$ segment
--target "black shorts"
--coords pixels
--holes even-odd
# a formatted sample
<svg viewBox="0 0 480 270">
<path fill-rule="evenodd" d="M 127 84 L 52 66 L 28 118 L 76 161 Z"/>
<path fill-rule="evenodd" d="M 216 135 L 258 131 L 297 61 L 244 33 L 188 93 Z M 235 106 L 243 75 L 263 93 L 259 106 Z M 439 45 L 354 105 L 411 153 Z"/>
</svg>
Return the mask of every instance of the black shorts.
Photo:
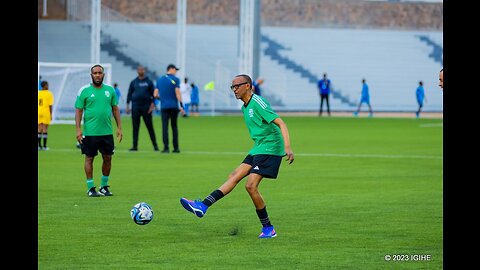
<svg viewBox="0 0 480 270">
<path fill-rule="evenodd" d="M 82 141 L 81 148 L 82 153 L 89 157 L 95 157 L 99 152 L 105 155 L 114 155 L 114 142 L 113 135 L 103 135 L 101 136 L 85 136 Z"/>
<path fill-rule="evenodd" d="M 252 166 L 250 173 L 255 173 L 264 176 L 265 178 L 269 178 L 276 179 L 279 171 L 280 163 L 281 165 L 282 156 L 269 155 L 263 154 L 257 155 L 247 155 L 242 163 L 244 163 Z"/>
</svg>

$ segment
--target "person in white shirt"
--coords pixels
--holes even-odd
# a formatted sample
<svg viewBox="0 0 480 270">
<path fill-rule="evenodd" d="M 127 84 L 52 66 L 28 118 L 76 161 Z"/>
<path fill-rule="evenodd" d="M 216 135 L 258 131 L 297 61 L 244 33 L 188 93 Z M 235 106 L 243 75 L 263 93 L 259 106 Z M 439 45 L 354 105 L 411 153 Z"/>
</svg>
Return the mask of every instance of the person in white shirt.
<svg viewBox="0 0 480 270">
<path fill-rule="evenodd" d="M 180 84 L 180 89 L 181 97 L 183 102 L 185 114 L 184 113 L 183 117 L 188 117 L 189 115 L 189 106 L 191 102 L 191 95 L 192 89 L 189 83 L 188 84 L 188 79 L 186 76 L 184 79 L 184 82 Z"/>
</svg>

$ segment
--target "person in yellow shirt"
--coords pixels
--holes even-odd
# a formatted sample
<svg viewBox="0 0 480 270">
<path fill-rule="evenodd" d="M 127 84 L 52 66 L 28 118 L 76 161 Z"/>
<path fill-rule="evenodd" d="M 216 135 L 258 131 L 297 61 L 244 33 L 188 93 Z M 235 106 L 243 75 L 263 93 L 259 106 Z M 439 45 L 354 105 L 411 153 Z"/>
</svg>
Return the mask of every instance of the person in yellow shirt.
<svg viewBox="0 0 480 270">
<path fill-rule="evenodd" d="M 49 86 L 47 81 L 42 81 L 41 84 L 42 89 L 38 93 L 38 150 L 48 150 L 47 144 L 48 132 L 48 128 L 52 119 L 52 107 L 54 103 L 54 98 L 53 93 L 49 90 Z M 43 140 L 43 146 L 42 143 L 42 138 Z"/>
</svg>

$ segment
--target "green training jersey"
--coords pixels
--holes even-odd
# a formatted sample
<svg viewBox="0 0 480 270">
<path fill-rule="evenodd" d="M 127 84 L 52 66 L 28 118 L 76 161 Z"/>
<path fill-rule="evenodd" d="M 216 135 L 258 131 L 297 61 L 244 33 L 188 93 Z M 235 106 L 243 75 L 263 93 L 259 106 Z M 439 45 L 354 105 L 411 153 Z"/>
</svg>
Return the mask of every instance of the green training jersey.
<svg viewBox="0 0 480 270">
<path fill-rule="evenodd" d="M 249 151 L 249 155 L 267 154 L 270 155 L 283 156 L 285 155 L 284 142 L 280 129 L 273 121 L 279 117 L 272 109 L 267 101 L 263 97 L 253 94 L 250 100 L 246 105 L 242 106 L 242 112 L 244 116 L 244 119 L 250 134 L 250 136 L 254 142 L 254 147 Z"/>
<path fill-rule="evenodd" d="M 75 108 L 82 109 L 84 113 L 83 120 L 83 136 L 94 136 L 109 135 L 113 134 L 111 117 L 112 115 L 112 106 L 118 105 L 118 103 L 114 88 L 109 85 L 103 84 L 101 88 L 96 88 L 90 84 L 88 85 L 82 86 L 78 92 L 75 104 Z"/>
</svg>

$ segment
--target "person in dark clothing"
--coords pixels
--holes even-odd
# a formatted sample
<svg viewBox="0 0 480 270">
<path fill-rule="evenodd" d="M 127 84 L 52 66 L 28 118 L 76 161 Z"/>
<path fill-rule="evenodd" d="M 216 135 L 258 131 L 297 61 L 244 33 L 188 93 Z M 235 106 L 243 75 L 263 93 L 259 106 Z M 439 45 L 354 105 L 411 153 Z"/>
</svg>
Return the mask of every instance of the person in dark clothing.
<svg viewBox="0 0 480 270">
<path fill-rule="evenodd" d="M 175 76 L 178 69 L 175 65 L 169 64 L 167 67 L 167 73 L 158 78 L 156 82 L 156 87 L 154 97 L 160 99 L 161 107 L 162 129 L 162 135 L 164 147 L 161 153 L 169 153 L 169 121 L 171 121 L 172 134 L 173 138 L 173 153 L 180 153 L 178 138 L 178 128 L 177 123 L 179 111 L 185 116 L 180 89 L 180 79 Z"/>
<path fill-rule="evenodd" d="M 329 117 L 330 115 L 329 97 L 331 86 L 331 82 L 328 78 L 327 80 L 327 75 L 325 72 L 323 75 L 323 79 L 319 80 L 317 85 L 319 89 L 320 99 L 321 99 L 320 103 L 319 116 L 323 115 L 322 114 L 323 108 L 323 103 L 324 99 L 326 102 L 327 110 Z"/>
<path fill-rule="evenodd" d="M 152 121 L 152 113 L 155 107 L 154 102 L 154 97 L 153 97 L 155 88 L 153 82 L 145 74 L 145 68 L 141 65 L 137 67 L 138 76 L 135 79 L 131 81 L 128 91 L 126 105 L 126 110 L 127 114 L 132 113 L 133 139 L 133 146 L 128 151 L 138 151 L 138 139 L 140 123 L 140 118 L 142 118 L 147 128 L 155 151 L 159 151 L 157 143 Z M 132 108 L 128 105 L 132 102 Z"/>
<path fill-rule="evenodd" d="M 253 84 L 253 89 L 255 94 L 259 96 L 263 95 L 260 93 L 262 92 L 261 89 L 261 85 L 263 84 L 264 80 L 265 79 L 259 78 L 252 82 Z"/>
</svg>

